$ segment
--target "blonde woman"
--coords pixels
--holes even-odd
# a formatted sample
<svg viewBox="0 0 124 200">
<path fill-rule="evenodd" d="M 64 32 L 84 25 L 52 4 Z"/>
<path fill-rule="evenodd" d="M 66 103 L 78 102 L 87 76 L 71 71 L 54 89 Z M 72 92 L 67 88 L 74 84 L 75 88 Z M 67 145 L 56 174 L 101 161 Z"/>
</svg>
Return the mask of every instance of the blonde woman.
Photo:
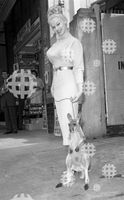
<svg viewBox="0 0 124 200">
<path fill-rule="evenodd" d="M 75 119 L 78 113 L 78 100 L 82 93 L 83 75 L 84 68 L 83 55 L 83 50 L 82 45 L 79 40 L 71 35 L 67 27 L 67 20 L 65 16 L 63 15 L 62 10 L 60 6 L 55 6 L 48 9 L 48 22 L 49 24 L 56 36 L 56 42 L 48 49 L 47 54 L 48 57 L 53 66 L 53 79 L 51 88 L 51 92 L 54 98 L 58 116 L 63 138 L 63 145 L 68 147 L 69 143 L 69 128 L 68 124 L 69 122 L 67 118 L 67 113 L 69 113 L 73 116 L 71 117 Z"/>
</svg>

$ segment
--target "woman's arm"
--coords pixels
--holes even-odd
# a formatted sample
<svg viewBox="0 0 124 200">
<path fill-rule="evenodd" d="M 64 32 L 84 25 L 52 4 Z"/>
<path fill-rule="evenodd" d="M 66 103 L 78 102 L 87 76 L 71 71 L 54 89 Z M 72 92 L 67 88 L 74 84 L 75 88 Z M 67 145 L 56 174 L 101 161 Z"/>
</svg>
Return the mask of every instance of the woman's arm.
<svg viewBox="0 0 124 200">
<path fill-rule="evenodd" d="M 73 58 L 73 64 L 74 68 L 73 70 L 76 82 L 78 87 L 78 92 L 74 99 L 71 101 L 75 101 L 73 102 L 77 101 L 82 94 L 83 88 L 82 90 L 83 86 L 83 83 L 84 79 L 83 81 L 84 76 L 83 78 L 84 68 L 83 52 L 83 48 L 81 42 L 77 39 L 76 39 L 72 46 Z"/>
</svg>

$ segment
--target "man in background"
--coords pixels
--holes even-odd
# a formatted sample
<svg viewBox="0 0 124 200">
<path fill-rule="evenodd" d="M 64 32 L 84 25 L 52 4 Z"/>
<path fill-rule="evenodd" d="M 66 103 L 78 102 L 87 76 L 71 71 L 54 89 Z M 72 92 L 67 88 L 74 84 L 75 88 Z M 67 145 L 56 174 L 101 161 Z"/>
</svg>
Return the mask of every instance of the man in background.
<svg viewBox="0 0 124 200">
<path fill-rule="evenodd" d="M 4 113 L 5 120 L 6 126 L 6 132 L 4 134 L 18 133 L 17 132 L 17 121 L 16 104 L 16 99 L 12 93 L 10 93 L 7 87 L 6 81 L 8 77 L 8 75 L 6 71 L 3 71 L 1 75 L 0 88 L 1 104 L 1 109 Z"/>
</svg>

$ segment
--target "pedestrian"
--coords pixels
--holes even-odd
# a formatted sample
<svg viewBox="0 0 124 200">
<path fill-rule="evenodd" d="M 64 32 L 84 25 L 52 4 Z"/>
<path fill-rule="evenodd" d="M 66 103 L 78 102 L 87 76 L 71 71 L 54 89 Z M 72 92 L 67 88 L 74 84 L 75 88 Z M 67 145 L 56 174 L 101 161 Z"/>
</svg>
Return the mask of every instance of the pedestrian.
<svg viewBox="0 0 124 200">
<path fill-rule="evenodd" d="M 38 73 L 34 68 L 33 70 L 32 68 L 31 73 L 35 76 L 37 84 L 36 91 L 31 95 L 30 99 L 30 103 L 33 104 L 43 104 L 43 94 L 44 84 L 41 78 L 39 76 L 38 78 Z"/>
<path fill-rule="evenodd" d="M 61 128 L 63 140 L 63 144 L 67 150 L 67 148 L 69 144 L 69 129 L 67 115 L 69 113 L 71 114 L 72 118 L 76 118 L 78 113 L 78 101 L 82 94 L 83 77 L 84 67 L 83 54 L 83 50 L 81 42 L 76 38 L 72 36 L 68 29 L 66 17 L 63 15 L 62 10 L 60 6 L 54 6 L 48 9 L 48 23 L 56 36 L 56 42 L 48 49 L 47 54 L 48 57 L 53 66 L 53 77 L 51 89 L 51 92 L 54 98 L 59 122 Z"/>
<path fill-rule="evenodd" d="M 22 98 L 18 97 L 17 102 L 17 126 L 18 130 L 23 130 L 24 129 L 23 120 L 23 116 L 25 104 L 25 99 L 20 99 Z"/>
<path fill-rule="evenodd" d="M 1 79 L 1 83 L 2 83 L 0 87 L 1 104 L 1 109 L 4 113 L 5 120 L 6 126 L 6 132 L 3 134 L 17 133 L 17 122 L 16 105 L 16 99 L 12 93 L 10 92 L 9 91 L 7 87 L 6 81 L 8 77 L 8 75 L 6 71 L 3 71 L 2 74 Z"/>
</svg>

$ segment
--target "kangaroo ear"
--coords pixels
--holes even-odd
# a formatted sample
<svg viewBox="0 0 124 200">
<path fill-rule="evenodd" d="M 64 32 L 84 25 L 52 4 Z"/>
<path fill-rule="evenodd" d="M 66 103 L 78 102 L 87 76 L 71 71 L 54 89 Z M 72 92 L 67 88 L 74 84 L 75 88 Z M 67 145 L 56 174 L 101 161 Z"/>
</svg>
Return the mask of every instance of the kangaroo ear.
<svg viewBox="0 0 124 200">
<path fill-rule="evenodd" d="M 70 122 L 72 121 L 72 117 L 70 113 L 69 114 L 68 112 L 67 117 Z"/>
</svg>

